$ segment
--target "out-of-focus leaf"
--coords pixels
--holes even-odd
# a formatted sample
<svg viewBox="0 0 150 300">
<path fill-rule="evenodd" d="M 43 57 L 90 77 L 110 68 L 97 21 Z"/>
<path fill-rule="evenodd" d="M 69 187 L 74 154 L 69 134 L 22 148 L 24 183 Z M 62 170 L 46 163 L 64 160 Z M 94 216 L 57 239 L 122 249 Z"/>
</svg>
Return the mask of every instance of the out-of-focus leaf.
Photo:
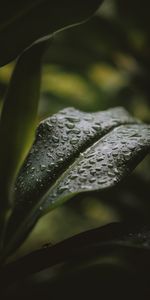
<svg viewBox="0 0 150 300">
<path fill-rule="evenodd" d="M 88 69 L 90 65 L 95 64 L 101 62 L 106 62 L 114 66 L 115 64 L 115 57 L 113 57 L 112 52 L 117 53 L 121 52 L 131 54 L 131 50 L 132 51 L 127 32 L 123 30 L 123 26 L 118 26 L 117 20 L 113 20 L 105 18 L 104 16 L 100 15 L 101 16 L 96 16 L 81 26 L 78 26 L 66 31 L 62 32 L 55 40 L 51 47 L 47 53 L 46 59 L 46 63 L 49 63 L 59 65 L 77 72 L 82 72 Z"/>
<path fill-rule="evenodd" d="M 139 269 L 144 272 L 146 267 L 150 271 L 150 229 L 148 225 L 144 226 L 140 224 L 139 225 L 122 223 L 113 223 L 99 228 L 84 232 L 63 241 L 53 246 L 48 246 L 31 253 L 23 257 L 18 260 L 7 265 L 1 270 L 0 279 L 8 284 L 27 276 L 61 263 L 71 263 L 75 266 L 79 264 L 85 268 L 87 263 L 91 258 L 93 261 L 97 258 L 102 259 L 113 255 L 124 256 L 128 259 L 130 263 L 135 269 Z"/>
<path fill-rule="evenodd" d="M 142 5 L 140 0 L 131 0 L 133 1 L 127 0 L 126 1 L 120 0 L 116 0 L 113 2 L 115 2 L 117 7 L 118 15 L 120 15 L 124 22 L 125 20 L 127 25 L 131 24 L 130 25 L 134 28 L 134 27 L 138 29 L 143 30 L 147 32 L 149 32 L 150 28 L 149 29 L 150 22 L 149 15 L 148 10 L 149 12 L 149 0 L 143 0 Z"/>
<path fill-rule="evenodd" d="M 38 0 L 16 1 L 7 0 L 5 1 L 1 1 L 0 20 L 0 43 L 1 47 L 0 56 L 0 64 L 1 66 L 7 63 L 16 57 L 21 52 L 30 45 L 37 40 L 44 37 L 52 35 L 53 33 L 71 25 L 79 23 L 90 17 L 101 4 L 102 0 L 83 1 L 77 0 L 54 0 L 56 1 L 48 0 Z"/>
<path fill-rule="evenodd" d="M 117 108 L 102 112 L 90 113 L 86 113 L 70 108 L 68 108 L 45 120 L 39 125 L 34 144 L 21 170 L 16 183 L 15 200 L 14 210 L 8 225 L 5 241 L 5 253 L 10 252 L 22 241 L 40 216 L 60 205 L 68 199 L 79 193 L 96 190 L 100 190 L 112 187 L 122 180 L 126 175 L 130 173 L 149 151 L 150 143 L 150 126 L 142 123 L 133 118 L 122 108 Z"/>
<path fill-rule="evenodd" d="M 12 185 L 19 167 L 23 161 L 32 142 L 33 142 L 36 124 L 36 119 L 40 89 L 41 69 L 41 59 L 46 46 L 46 42 L 43 42 L 26 51 L 19 59 L 13 72 L 8 91 L 4 102 L 0 122 L 0 138 L 1 142 L 0 153 L 0 207 L 1 215 L 3 219 L 6 210 L 8 209 Z"/>
</svg>

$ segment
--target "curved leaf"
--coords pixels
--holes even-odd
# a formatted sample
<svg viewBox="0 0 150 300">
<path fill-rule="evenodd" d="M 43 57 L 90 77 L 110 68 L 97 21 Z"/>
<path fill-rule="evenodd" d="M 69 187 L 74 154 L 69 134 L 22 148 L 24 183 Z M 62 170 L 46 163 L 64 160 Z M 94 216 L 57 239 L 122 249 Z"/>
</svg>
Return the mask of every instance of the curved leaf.
<svg viewBox="0 0 150 300">
<path fill-rule="evenodd" d="M 29 47 L 32 43 L 41 38 L 52 34 L 55 32 L 71 25 L 79 23 L 88 18 L 93 14 L 100 4 L 101 4 L 102 0 L 83 1 L 77 0 L 54 0 L 56 1 L 48 0 L 36 0 L 16 1 L 7 0 L 1 1 L 0 18 L 0 43 L 1 47 L 0 56 L 0 67 L 18 56 L 25 48 Z"/>
<path fill-rule="evenodd" d="M 141 123 L 132 117 L 122 108 L 111 109 L 105 112 L 85 113 L 72 108 L 68 108 L 49 118 L 42 122 L 38 128 L 35 141 L 30 153 L 19 175 L 16 183 L 15 200 L 15 205 L 14 210 L 9 222 L 5 243 L 8 248 L 13 249 L 24 237 L 40 216 L 53 209 L 78 193 L 109 188 L 116 184 L 132 171 L 135 166 L 139 163 L 148 152 L 150 147 L 150 126 Z"/>
<path fill-rule="evenodd" d="M 10 191 L 14 182 L 16 174 L 33 141 L 37 119 L 37 113 L 40 90 L 41 68 L 41 62 L 46 46 L 46 42 L 43 42 L 29 49 L 19 58 L 14 70 L 10 83 L 9 89 L 5 98 L 0 120 L 0 138 L 1 142 L 0 153 L 0 219 L 4 218 L 5 211 L 10 204 L 9 202 Z"/>
<path fill-rule="evenodd" d="M 81 233 L 63 241 L 53 246 L 44 247 L 29 254 L 7 265 L 1 270 L 0 275 L 1 282 L 6 281 L 6 285 L 12 284 L 13 282 L 30 275 L 58 264 L 74 261 L 76 265 L 80 260 L 85 265 L 84 261 L 89 259 L 91 256 L 94 260 L 96 256 L 100 258 L 101 257 L 114 254 L 114 249 L 119 255 L 120 252 L 130 255 L 132 264 L 136 267 L 141 267 L 145 273 L 145 267 L 149 268 L 150 273 L 150 229 L 148 225 L 119 223 L 113 223 Z"/>
</svg>

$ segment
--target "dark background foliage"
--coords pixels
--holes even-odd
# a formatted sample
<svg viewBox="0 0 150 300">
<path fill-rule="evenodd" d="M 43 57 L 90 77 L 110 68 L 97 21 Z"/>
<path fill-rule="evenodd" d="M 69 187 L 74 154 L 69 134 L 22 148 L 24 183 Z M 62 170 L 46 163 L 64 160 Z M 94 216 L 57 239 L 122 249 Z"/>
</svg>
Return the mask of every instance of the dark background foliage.
<svg viewBox="0 0 150 300">
<path fill-rule="evenodd" d="M 41 98 L 39 108 L 39 120 L 67 106 L 72 106 L 85 111 L 97 111 L 117 106 L 123 106 L 135 116 L 146 122 L 150 123 L 150 33 L 149 0 L 143 0 L 141 5 L 141 0 L 106 0 L 95 17 L 83 25 L 65 31 L 55 36 L 45 58 L 43 69 L 43 77 Z M 129 178 L 125 179 L 120 185 L 113 189 L 103 192 L 88 193 L 83 196 L 77 196 L 74 200 L 55 210 L 41 219 L 27 240 L 15 256 L 26 253 L 47 243 L 53 244 L 74 234 L 115 221 L 122 221 L 131 222 L 136 221 L 149 223 L 149 214 L 150 206 L 148 197 L 150 190 L 149 157 L 147 157 Z M 53 274 L 60 274 L 60 286 L 65 295 L 65 285 L 67 281 L 71 291 L 77 288 L 71 283 L 76 282 L 80 287 L 80 280 L 84 277 L 82 288 L 87 286 L 94 275 L 96 287 L 101 280 L 104 289 L 103 294 L 106 290 L 106 281 L 110 287 L 107 297 L 114 292 L 114 273 L 120 287 L 115 295 L 119 299 L 127 299 L 131 290 L 130 299 L 147 299 L 142 290 L 135 295 L 135 288 L 138 282 L 126 264 L 119 263 L 116 268 L 114 262 L 117 256 L 113 255 L 111 266 L 104 263 L 101 270 L 89 266 L 90 279 L 87 275 L 86 270 L 82 271 L 79 278 L 75 271 L 72 275 L 72 280 L 67 277 L 67 266 L 65 276 L 61 282 L 61 270 L 53 270 Z M 51 275 L 50 271 L 25 282 L 19 291 L 26 290 L 26 285 L 31 287 L 30 292 L 34 297 L 38 297 L 39 292 L 47 294 L 49 279 Z M 10 64 L 0 69 L 0 95 L 1 103 L 7 87 L 13 64 Z M 52 299 L 55 299 L 56 284 L 54 280 L 51 284 L 51 291 Z M 126 289 L 125 280 L 128 288 L 123 298 L 121 291 Z M 36 285 L 40 280 L 39 291 Z M 146 285 L 144 280 L 141 287 Z M 69 290 L 66 297 L 70 297 Z M 29 295 L 25 293 L 24 299 Z"/>
</svg>

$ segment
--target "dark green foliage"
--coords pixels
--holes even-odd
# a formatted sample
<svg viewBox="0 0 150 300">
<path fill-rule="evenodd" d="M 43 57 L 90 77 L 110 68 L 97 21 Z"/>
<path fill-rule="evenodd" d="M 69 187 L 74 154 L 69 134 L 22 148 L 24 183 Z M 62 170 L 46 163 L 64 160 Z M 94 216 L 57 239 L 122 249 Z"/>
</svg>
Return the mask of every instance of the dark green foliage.
<svg viewBox="0 0 150 300">
<path fill-rule="evenodd" d="M 46 42 L 38 44 L 25 52 L 18 60 L 14 71 L 11 80 L 4 102 L 2 109 L 0 123 L 0 140 L 2 141 L 0 149 L 0 196 L 1 194 L 0 203 L 0 224 L 5 219 L 5 215 L 10 206 L 10 201 L 12 201 L 13 185 L 17 172 L 23 161 L 28 151 L 32 144 L 37 120 L 37 112 L 40 92 L 41 72 L 42 59 L 46 46 Z"/>
<path fill-rule="evenodd" d="M 4 101 L 1 106 L 0 133 L 0 267 L 1 299 L 69 299 L 136 299 L 150 300 L 150 227 L 149 216 L 150 206 L 148 197 L 149 191 L 149 157 L 138 167 L 128 180 L 129 175 L 150 151 L 150 126 L 145 122 L 149 122 L 150 72 L 149 38 L 150 28 L 148 0 L 139 1 L 105 0 L 101 9 L 92 20 L 81 26 L 64 31 L 64 29 L 83 23 L 92 15 L 103 1 L 99 0 L 86 1 L 76 0 L 34 0 L 20 1 L 2 0 L 0 14 L 0 67 L 18 57 Z M 0 69 L 0 97 L 4 96 L 8 81 L 5 76 L 13 68 L 11 64 Z M 38 105 L 40 96 L 41 74 L 41 64 L 44 52 L 50 44 L 48 39 L 53 40 L 44 61 L 42 93 L 39 110 Z M 39 125 L 35 131 L 38 120 L 43 120 Z M 53 39 L 55 33 L 63 31 Z M 44 121 L 44 115 L 49 116 Z M 132 117 L 128 111 L 134 113 Z M 67 201 L 72 197 L 74 201 Z M 139 121 L 139 116 L 144 122 Z"/>
<path fill-rule="evenodd" d="M 51 210 L 76 194 L 89 191 L 109 188 L 118 183 L 121 179 L 132 171 L 149 150 L 150 144 L 150 127 L 141 123 L 137 120 L 133 118 L 124 110 L 120 108 L 116 108 L 105 112 L 95 113 L 85 113 L 72 109 L 66 109 L 42 122 L 37 130 L 36 138 L 32 148 L 17 179 L 15 195 L 15 205 L 6 234 L 5 247 L 5 253 L 12 251 L 24 238 L 28 232 L 33 226 L 40 216 Z"/>
<path fill-rule="evenodd" d="M 1 46 L 0 59 L 0 64 L 1 66 L 7 63 L 16 58 L 24 49 L 28 47 L 34 42 L 38 39 L 48 36 L 50 37 L 54 32 L 61 30 L 74 24 L 79 23 L 88 18 L 93 14 L 98 7 L 102 1 L 100 0 L 85 1 L 75 0 L 57 0 L 53 1 L 45 0 L 38 0 L 16 1 L 7 0 L 5 1 L 1 1 L 0 20 L 0 42 Z"/>
<path fill-rule="evenodd" d="M 148 295 L 148 282 L 144 281 L 145 274 L 149 277 L 149 273 L 150 262 L 149 258 L 150 246 L 150 231 L 148 226 L 114 223 L 76 236 L 62 242 L 54 246 L 42 249 L 30 254 L 14 263 L 11 263 L 2 270 L 0 276 L 1 281 L 5 287 L 11 283 L 21 282 L 21 289 L 15 293 L 17 300 L 23 289 L 23 297 L 27 297 L 31 293 L 39 299 L 43 294 L 46 300 L 50 295 L 58 299 L 62 295 L 68 297 L 72 295 L 72 289 L 76 287 L 73 295 L 73 299 L 79 295 L 90 295 L 96 298 L 98 293 L 107 300 L 113 295 L 110 294 L 116 295 L 117 299 L 126 299 L 127 296 L 130 299 L 136 295 L 137 299 L 141 299 L 142 294 L 144 298 Z M 49 278 L 37 285 L 33 277 L 30 276 L 30 280 L 25 279 L 27 276 L 49 267 L 55 266 L 55 264 L 60 265 L 54 278 Z M 5 293 L 11 296 L 11 289 Z M 45 274 L 50 275 L 46 270 Z M 61 263 L 65 264 L 61 268 Z M 115 275 L 115 282 L 113 277 Z M 139 286 L 136 285 L 138 281 Z M 107 287 L 109 283 L 109 290 Z"/>
</svg>

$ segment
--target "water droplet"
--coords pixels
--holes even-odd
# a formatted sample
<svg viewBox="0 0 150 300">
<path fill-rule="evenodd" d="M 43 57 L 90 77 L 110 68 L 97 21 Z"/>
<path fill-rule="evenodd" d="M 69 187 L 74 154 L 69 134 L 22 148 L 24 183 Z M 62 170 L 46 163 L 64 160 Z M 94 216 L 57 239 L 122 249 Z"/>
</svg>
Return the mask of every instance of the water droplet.
<svg viewBox="0 0 150 300">
<path fill-rule="evenodd" d="M 113 179 L 114 183 L 117 183 L 118 182 L 117 178 L 114 177 Z"/>
<path fill-rule="evenodd" d="M 113 150 L 117 150 L 119 146 L 117 145 L 116 145 L 111 149 Z"/>
<path fill-rule="evenodd" d="M 37 134 L 38 138 L 42 138 L 42 136 L 38 131 Z"/>
<path fill-rule="evenodd" d="M 75 179 L 79 176 L 76 174 L 71 174 L 70 177 L 71 180 Z"/>
<path fill-rule="evenodd" d="M 59 187 L 58 191 L 59 189 L 59 192 L 63 192 L 67 190 L 68 190 L 68 186 L 66 186 L 68 185 L 64 186 Z"/>
<path fill-rule="evenodd" d="M 67 123 L 66 126 L 68 129 L 73 129 L 75 127 L 74 123 Z"/>
<path fill-rule="evenodd" d="M 58 125 L 59 128 L 63 128 L 64 126 L 65 125 L 61 122 L 59 122 Z"/>
<path fill-rule="evenodd" d="M 134 133 L 130 136 L 133 137 L 140 137 L 141 135 L 140 134 L 136 132 L 137 133 Z"/>
<path fill-rule="evenodd" d="M 54 143 L 58 143 L 59 141 L 58 137 L 56 136 L 52 136 L 52 140 Z"/>
<path fill-rule="evenodd" d="M 80 182 L 84 182 L 88 179 L 86 177 L 80 177 Z"/>
<path fill-rule="evenodd" d="M 133 144 L 129 144 L 128 147 L 129 150 L 134 150 L 135 149 L 135 145 Z"/>
<path fill-rule="evenodd" d="M 100 184 L 104 184 L 108 181 L 106 179 L 102 179 L 102 178 L 98 180 L 98 183 Z"/>
<path fill-rule="evenodd" d="M 103 160 L 104 158 L 104 156 L 100 156 L 96 158 L 97 162 L 99 162 Z"/>
<path fill-rule="evenodd" d="M 68 139 L 68 137 L 66 136 L 64 136 L 62 137 L 63 141 L 67 141 Z"/>
<path fill-rule="evenodd" d="M 30 167 L 31 166 L 31 162 L 28 162 L 26 166 L 26 167 Z"/>
<path fill-rule="evenodd" d="M 81 130 L 77 128 L 75 129 L 74 130 L 73 128 L 72 133 L 76 134 L 80 134 L 81 132 Z"/>
<path fill-rule="evenodd" d="M 115 157 L 119 156 L 118 155 L 118 153 L 115 152 L 111 154 L 114 156 Z"/>
<path fill-rule="evenodd" d="M 82 166 L 84 167 L 83 168 L 87 169 L 91 169 L 91 165 L 90 164 L 86 164 Z"/>
<path fill-rule="evenodd" d="M 55 124 L 57 121 L 56 117 L 51 117 L 50 120 L 51 123 Z"/>
<path fill-rule="evenodd" d="M 66 119 L 70 122 L 74 122 L 72 123 L 76 122 L 75 123 L 80 121 L 81 120 L 77 117 L 73 116 L 69 116 L 69 118 L 67 115 Z"/>
<path fill-rule="evenodd" d="M 96 166 L 95 170 L 97 171 L 101 171 L 102 168 L 97 166 Z"/>
<path fill-rule="evenodd" d="M 108 176 L 113 177 L 114 177 L 114 173 L 113 173 L 109 171 L 108 174 Z"/>
<path fill-rule="evenodd" d="M 96 131 L 101 131 L 101 130 L 100 126 L 96 125 L 93 125 L 92 128 Z"/>
<path fill-rule="evenodd" d="M 78 140 L 79 139 L 73 138 L 72 138 L 70 142 L 70 144 L 75 145 L 77 144 Z"/>
<path fill-rule="evenodd" d="M 96 171 L 97 170 L 94 169 L 90 170 L 90 174 L 93 175 L 97 174 L 96 173 Z"/>
<path fill-rule="evenodd" d="M 131 157 L 131 153 L 129 152 L 124 152 L 124 156 L 127 158 L 130 158 Z"/>
<path fill-rule="evenodd" d="M 90 130 L 89 129 L 85 129 L 82 131 L 86 134 L 90 134 Z"/>
<path fill-rule="evenodd" d="M 83 185 L 80 187 L 84 190 L 89 190 L 93 188 L 89 185 Z"/>
<path fill-rule="evenodd" d="M 64 157 L 64 153 L 59 151 L 56 153 L 58 157 Z"/>
<path fill-rule="evenodd" d="M 49 151 L 47 154 L 47 155 L 49 158 L 53 158 L 53 157 Z"/>
<path fill-rule="evenodd" d="M 85 121 L 92 121 L 93 119 L 92 115 L 86 115 L 84 118 Z"/>
<path fill-rule="evenodd" d="M 108 166 L 109 168 L 113 168 L 113 164 L 109 163 Z"/>
<path fill-rule="evenodd" d="M 126 141 L 121 141 L 121 145 L 122 143 L 123 145 L 127 143 Z"/>
<path fill-rule="evenodd" d="M 48 128 L 52 128 L 54 127 L 50 124 L 50 120 L 46 120 L 48 121 L 45 121 L 45 125 L 49 126 L 48 127 Z"/>
<path fill-rule="evenodd" d="M 93 165 L 94 163 L 95 165 L 95 160 L 93 159 L 91 159 L 90 158 L 89 163 Z"/>
<path fill-rule="evenodd" d="M 117 168 L 114 168 L 114 172 L 117 176 L 119 173 L 119 172 Z"/>
<path fill-rule="evenodd" d="M 63 162 L 63 158 L 62 157 L 58 160 L 58 164 L 59 163 Z"/>
<path fill-rule="evenodd" d="M 47 166 L 43 164 L 40 166 L 42 172 L 46 167 Z"/>
<path fill-rule="evenodd" d="M 89 179 L 89 182 L 92 183 L 96 181 L 96 178 L 93 177 Z"/>
<path fill-rule="evenodd" d="M 85 170 L 83 169 L 78 169 L 78 173 L 81 174 L 85 172 Z"/>
<path fill-rule="evenodd" d="M 98 125 L 100 129 L 101 125 L 101 122 L 97 122 L 99 121 L 95 122 L 95 125 Z"/>
<path fill-rule="evenodd" d="M 31 169 L 32 173 L 35 169 L 35 167 L 32 167 Z"/>
</svg>

